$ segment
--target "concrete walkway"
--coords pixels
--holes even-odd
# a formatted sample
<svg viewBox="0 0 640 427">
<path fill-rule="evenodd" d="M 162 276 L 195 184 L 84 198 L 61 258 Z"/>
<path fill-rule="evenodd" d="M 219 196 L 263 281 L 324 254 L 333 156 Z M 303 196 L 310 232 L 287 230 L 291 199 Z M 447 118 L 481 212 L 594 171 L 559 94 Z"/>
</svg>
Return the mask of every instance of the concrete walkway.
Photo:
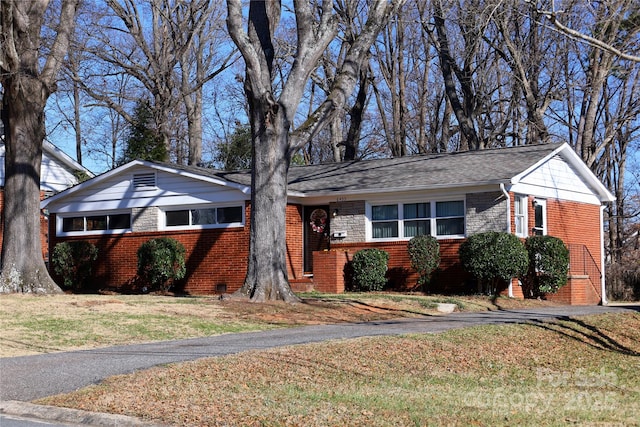
<svg viewBox="0 0 640 427">
<path fill-rule="evenodd" d="M 16 414 L 17 402 L 26 402 L 51 395 L 70 392 L 89 385 L 98 383 L 109 376 L 129 373 L 158 365 L 233 354 L 249 350 L 256 350 L 333 340 L 339 340 L 370 336 L 396 335 L 422 333 L 437 333 L 447 330 L 478 325 L 551 321 L 555 319 L 617 311 L 640 310 L 638 305 L 610 305 L 606 306 L 570 306 L 464 313 L 454 313 L 446 315 L 372 322 L 309 326 L 257 332 L 220 335 L 211 337 L 111 347 L 99 349 L 7 358 L 0 358 L 0 414 Z M 95 420 L 86 425 L 98 425 Z M 0 425 L 5 425 L 0 417 Z"/>
</svg>

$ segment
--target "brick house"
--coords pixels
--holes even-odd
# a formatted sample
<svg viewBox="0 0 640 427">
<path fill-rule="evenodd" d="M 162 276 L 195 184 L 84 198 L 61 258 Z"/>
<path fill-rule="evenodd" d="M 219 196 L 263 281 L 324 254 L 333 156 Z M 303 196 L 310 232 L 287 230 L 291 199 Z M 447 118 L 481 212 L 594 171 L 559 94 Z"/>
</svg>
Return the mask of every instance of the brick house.
<svg viewBox="0 0 640 427">
<path fill-rule="evenodd" d="M 462 270 L 457 255 L 459 246 L 467 236 L 486 231 L 507 231 L 523 238 L 535 233 L 561 237 L 571 251 L 570 282 L 551 298 L 571 304 L 604 304 L 603 205 L 615 199 L 567 144 L 545 144 L 478 151 L 427 155 L 292 167 L 289 176 L 286 237 L 289 279 L 294 289 L 314 289 L 325 292 L 344 292 L 344 266 L 358 249 L 376 247 L 389 251 L 389 284 L 396 289 L 413 288 L 418 275 L 411 271 L 407 251 L 407 241 L 414 235 L 428 233 L 439 238 L 442 259 L 432 291 L 450 293 L 473 291 L 469 276 Z M 42 206 L 50 212 L 50 248 L 60 241 L 81 239 L 95 243 L 100 253 L 95 270 L 95 286 L 126 286 L 136 278 L 137 248 L 148 239 L 161 236 L 173 237 L 183 243 L 187 251 L 187 277 L 177 285 L 181 291 L 193 294 L 231 293 L 240 287 L 245 275 L 248 249 L 250 202 L 250 175 L 249 171 L 229 172 L 154 162 L 134 161 L 44 200 Z M 513 297 L 524 297 L 515 280 L 506 292 Z"/>
<path fill-rule="evenodd" d="M 81 173 L 89 177 L 93 177 L 92 173 L 51 143 L 44 141 L 41 168 L 41 179 L 40 188 L 41 198 L 43 199 L 79 183 L 79 177 Z M 2 246 L 4 222 L 4 191 L 5 169 L 4 167 L 5 147 L 3 139 L 0 145 L 0 247 Z M 48 260 L 48 219 L 44 212 L 41 216 L 41 242 L 44 260 Z"/>
</svg>

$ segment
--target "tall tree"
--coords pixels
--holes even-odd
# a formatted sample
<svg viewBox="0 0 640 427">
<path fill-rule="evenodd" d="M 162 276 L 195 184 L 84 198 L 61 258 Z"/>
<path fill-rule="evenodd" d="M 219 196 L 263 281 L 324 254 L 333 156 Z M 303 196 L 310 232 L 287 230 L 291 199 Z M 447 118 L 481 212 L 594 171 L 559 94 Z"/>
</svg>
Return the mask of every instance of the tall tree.
<svg viewBox="0 0 640 427">
<path fill-rule="evenodd" d="M 130 126 L 129 134 L 124 151 L 123 156 L 118 163 L 121 165 L 136 159 L 158 161 L 166 161 L 167 157 L 167 150 L 162 137 L 155 129 L 151 108 L 147 100 L 140 100 L 137 105 L 133 117 L 133 121 Z"/>
<path fill-rule="evenodd" d="M 49 0 L 0 0 L 0 15 L 2 46 L 0 50 L 0 83 L 4 90 L 1 115 L 5 131 L 5 150 L 4 227 L 0 279 L 0 292 L 23 292 L 46 293 L 60 292 L 60 288 L 51 279 L 43 261 L 40 237 L 40 176 L 43 141 L 45 134 L 44 110 L 47 100 L 56 87 L 56 80 L 68 50 L 79 0 L 64 0 L 51 6 L 59 6 L 59 10 L 49 10 Z M 56 28 L 44 29 L 46 15 L 49 19 L 57 15 Z"/>
<path fill-rule="evenodd" d="M 133 102 L 142 97 L 150 99 L 155 123 L 173 160 L 198 165 L 202 160 L 202 137 L 203 87 L 228 67 L 237 56 L 227 43 L 222 42 L 224 25 L 222 17 L 223 3 L 215 0 L 143 0 L 104 0 L 107 8 L 96 14 L 96 23 L 89 27 L 93 29 L 92 40 L 88 50 L 94 63 L 99 66 L 89 70 L 87 78 L 82 79 L 85 91 L 100 105 L 118 112 L 126 119 L 131 119 L 124 111 L 127 107 L 120 104 L 111 95 L 110 83 L 116 88 L 123 74 L 132 77 L 127 80 L 130 97 L 124 102 Z"/>
<path fill-rule="evenodd" d="M 311 115 L 308 120 L 290 136 L 290 130 L 310 75 L 316 67 L 325 49 L 338 33 L 338 29 L 333 0 L 323 0 L 316 4 L 303 0 L 293 0 L 293 11 L 297 27 L 296 54 L 280 93 L 274 91 L 273 61 L 275 52 L 274 35 L 281 13 L 281 4 L 278 0 L 253 1 L 249 5 L 247 31 L 243 30 L 243 14 L 241 0 L 227 0 L 228 12 L 227 25 L 232 38 L 242 54 L 246 65 L 245 90 L 249 105 L 250 124 L 252 133 L 252 186 L 250 232 L 250 245 L 247 275 L 239 294 L 248 296 L 254 301 L 277 299 L 293 302 L 298 300 L 288 284 L 285 241 L 286 229 L 287 177 L 293 153 L 307 142 L 324 126 L 334 113 L 345 105 L 346 98 L 352 93 L 359 76 L 362 64 L 379 31 L 403 1 L 378 0 L 370 2 L 367 23 L 350 47 L 345 64 L 334 80 L 332 89 L 326 99 Z"/>
</svg>

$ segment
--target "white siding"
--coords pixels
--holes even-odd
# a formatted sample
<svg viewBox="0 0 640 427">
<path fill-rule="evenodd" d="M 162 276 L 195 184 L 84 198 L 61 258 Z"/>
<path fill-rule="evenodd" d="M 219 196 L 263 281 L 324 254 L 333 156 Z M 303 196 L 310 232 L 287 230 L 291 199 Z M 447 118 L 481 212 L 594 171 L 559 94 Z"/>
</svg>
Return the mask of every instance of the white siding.
<svg viewBox="0 0 640 427">
<path fill-rule="evenodd" d="M 65 167 L 55 160 L 51 158 L 45 153 L 43 155 L 41 170 L 41 189 L 45 191 L 56 193 L 64 190 L 78 183 L 78 179 L 74 175 L 72 171 Z"/>
<path fill-rule="evenodd" d="M 525 176 L 517 183 L 512 186 L 509 190 L 516 193 L 532 195 L 537 197 L 546 198 L 551 198 L 597 204 L 601 204 L 594 190 L 591 189 L 574 169 L 560 156 L 556 156 L 535 169 Z"/>
<path fill-rule="evenodd" d="M 50 156 L 44 150 L 41 166 L 41 182 L 40 186 L 41 190 L 50 193 L 56 193 L 64 190 L 78 183 L 78 179 L 74 176 L 73 171 L 54 158 Z M 0 186 L 4 186 L 5 175 L 4 164 L 5 149 L 4 145 L 0 145 Z"/>
<path fill-rule="evenodd" d="M 156 177 L 157 188 L 151 189 L 135 190 L 132 185 L 132 178 L 135 173 L 153 172 L 155 170 L 140 166 L 115 175 L 109 179 L 104 180 L 86 188 L 64 197 L 62 202 L 54 201 L 47 206 L 50 212 L 57 213 L 85 212 L 137 208 L 152 206 L 160 207 L 215 203 L 227 203 L 248 200 L 249 196 L 236 189 L 171 173 L 158 170 Z"/>
</svg>

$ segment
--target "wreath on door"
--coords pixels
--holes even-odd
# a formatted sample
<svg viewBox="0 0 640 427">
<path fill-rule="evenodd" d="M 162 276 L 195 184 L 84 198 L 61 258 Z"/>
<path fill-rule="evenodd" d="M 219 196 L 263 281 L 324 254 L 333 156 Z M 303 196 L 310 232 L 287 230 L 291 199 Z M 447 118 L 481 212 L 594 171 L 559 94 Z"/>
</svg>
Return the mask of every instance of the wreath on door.
<svg viewBox="0 0 640 427">
<path fill-rule="evenodd" d="M 310 216 L 310 224 L 313 231 L 317 233 L 324 233 L 327 225 L 327 220 L 328 216 L 326 211 L 323 209 L 315 209 Z"/>
</svg>

